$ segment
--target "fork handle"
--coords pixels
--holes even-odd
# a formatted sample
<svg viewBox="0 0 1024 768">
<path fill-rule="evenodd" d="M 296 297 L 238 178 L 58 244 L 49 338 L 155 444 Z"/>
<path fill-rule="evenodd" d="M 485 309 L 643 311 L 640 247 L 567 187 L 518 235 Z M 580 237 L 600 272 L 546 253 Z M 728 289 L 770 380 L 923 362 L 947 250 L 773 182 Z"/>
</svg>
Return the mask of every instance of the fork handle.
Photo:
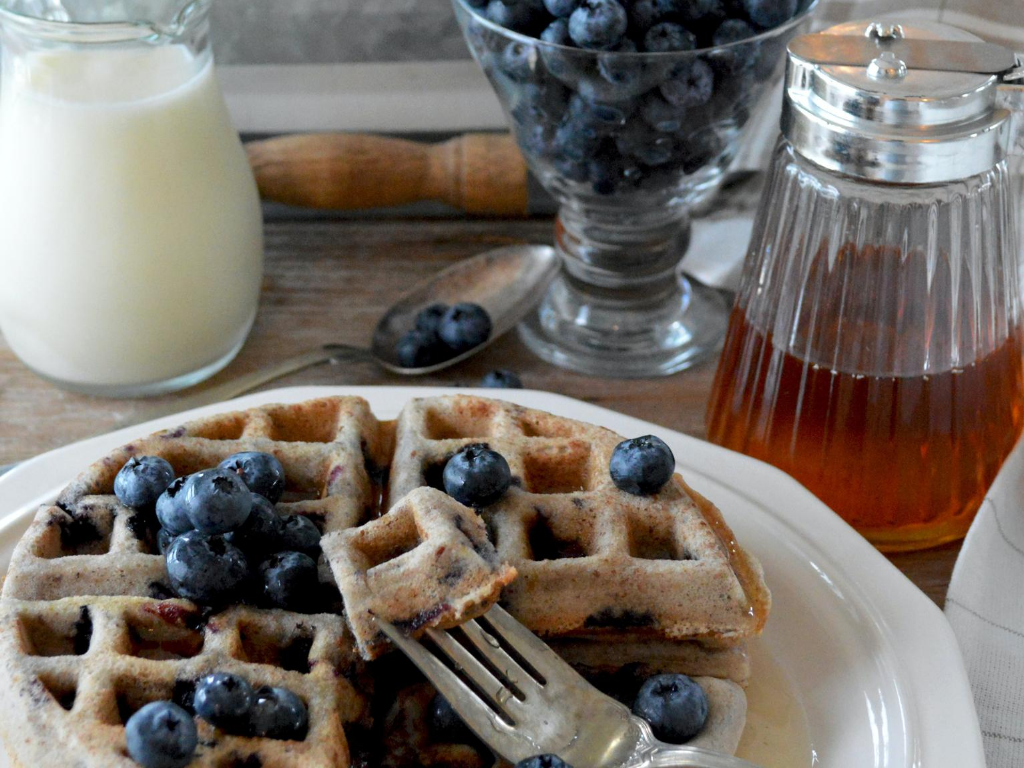
<svg viewBox="0 0 1024 768">
<path fill-rule="evenodd" d="M 653 739 L 652 744 L 635 768 L 758 768 L 754 764 L 740 758 L 691 746 L 677 746 L 661 742 Z"/>
</svg>

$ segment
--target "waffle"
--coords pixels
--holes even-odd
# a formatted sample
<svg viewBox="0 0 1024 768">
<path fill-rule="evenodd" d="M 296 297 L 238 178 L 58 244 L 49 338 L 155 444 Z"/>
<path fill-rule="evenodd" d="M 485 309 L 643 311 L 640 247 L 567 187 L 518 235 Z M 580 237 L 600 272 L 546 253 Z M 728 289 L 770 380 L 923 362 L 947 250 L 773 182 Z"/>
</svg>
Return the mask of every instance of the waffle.
<svg viewBox="0 0 1024 768">
<path fill-rule="evenodd" d="M 476 564 L 480 584 L 506 582 L 513 570 L 498 566 L 491 552 L 473 561 L 474 540 L 482 552 L 479 523 L 464 528 L 462 541 L 431 507 L 452 509 L 437 493 L 445 460 L 465 444 L 484 442 L 505 456 L 514 474 L 514 488 L 481 515 L 498 557 L 520 573 L 504 590 L 502 601 L 528 627 L 562 641 L 584 667 L 600 656 L 589 643 L 665 644 L 705 649 L 715 671 L 727 676 L 725 660 L 742 657 L 742 641 L 762 628 L 770 601 L 757 564 L 740 549 L 716 509 L 677 478 L 654 497 L 635 498 L 616 489 L 607 475 L 608 458 L 620 438 L 609 431 L 496 401 L 458 396 L 411 401 L 395 423 L 379 422 L 359 398 L 326 398 L 293 405 L 275 405 L 198 420 L 118 448 L 82 473 L 61 493 L 55 505 L 42 508 L 15 550 L 0 599 L 0 732 L 16 765 L 134 766 L 126 754 L 123 722 L 148 700 L 187 698 L 191 682 L 211 670 L 233 671 L 257 685 L 281 685 L 297 692 L 309 706 L 310 730 L 303 742 L 231 736 L 200 722 L 200 744 L 193 765 L 203 768 L 289 768 L 364 764 L 367 733 L 379 734 L 367 702 L 378 683 L 358 654 L 358 644 L 343 616 L 333 574 L 345 574 L 344 546 L 388 536 L 413 520 L 429 540 L 455 540 L 462 559 Z M 154 518 L 121 505 L 112 494 L 113 479 L 130 456 L 161 455 L 182 475 L 204 469 L 241 450 L 274 454 L 284 466 L 288 485 L 278 511 L 308 516 L 323 533 L 322 596 L 312 615 L 240 605 L 211 616 L 172 596 L 156 545 Z M 436 599 L 437 561 L 401 555 L 379 574 L 408 564 L 407 581 L 427 584 Z M 382 582 L 367 594 L 377 610 L 395 610 L 397 589 Z M 493 595 L 466 582 L 467 606 L 484 608 Z M 353 612 L 353 623 L 365 641 L 368 631 Z M 412 713 L 417 696 L 403 698 Z M 737 701 L 720 712 L 739 712 Z M 450 521 L 470 513 L 463 507 Z"/>
<path fill-rule="evenodd" d="M 608 430 L 510 404 L 466 395 L 410 401 L 398 419 L 389 488 L 392 499 L 422 485 L 440 487 L 444 462 L 466 444 L 484 443 L 505 457 L 513 474 L 513 486 L 500 501 L 482 511 L 500 558 L 515 567 L 519 577 L 505 590 L 501 603 L 526 626 L 544 636 L 601 635 L 631 640 L 646 636 L 734 645 L 762 630 L 771 601 L 758 563 L 738 546 L 716 507 L 686 485 L 678 475 L 656 495 L 637 498 L 615 487 L 607 470 L 612 451 L 622 438 Z"/>
<path fill-rule="evenodd" d="M 380 617 L 416 636 L 427 627 L 449 628 L 485 612 L 499 598 L 502 588 L 515 578 L 515 570 L 500 561 L 479 515 L 439 490 L 423 487 L 410 491 L 385 515 L 358 528 L 332 533 L 323 540 L 324 552 L 330 561 L 344 599 L 346 615 L 365 658 L 373 659 L 390 646 L 374 619 Z"/>
<path fill-rule="evenodd" d="M 170 599 L 163 559 L 156 548 L 152 519 L 120 504 L 112 494 L 113 478 L 132 455 L 160 455 L 181 475 L 215 465 L 234 452 L 254 450 L 275 454 L 285 468 L 288 486 L 278 511 L 309 516 L 326 535 L 376 517 L 381 493 L 376 477 L 388 460 L 391 436 L 359 398 L 330 398 L 289 406 L 272 406 L 199 420 L 119 448 L 86 470 L 61 493 L 56 505 L 41 509 L 15 551 L 0 600 L 0 701 L 5 713 L 0 729 L 12 757 L 24 767 L 69 764 L 86 768 L 135 767 L 127 752 L 123 725 L 131 713 L 149 701 L 177 697 L 199 676 L 217 670 L 237 673 L 256 685 L 280 685 L 296 692 L 307 704 L 311 726 L 303 742 L 248 738 L 225 734 L 200 721 L 200 745 L 192 764 L 198 767 L 337 768 L 350 762 L 345 727 L 357 727 L 367 715 L 366 695 L 373 689 L 362 672 L 354 639 L 340 612 L 340 598 L 331 599 L 331 569 L 320 563 L 326 592 L 319 612 L 311 615 L 241 606 L 207 617 L 190 602 Z"/>
</svg>

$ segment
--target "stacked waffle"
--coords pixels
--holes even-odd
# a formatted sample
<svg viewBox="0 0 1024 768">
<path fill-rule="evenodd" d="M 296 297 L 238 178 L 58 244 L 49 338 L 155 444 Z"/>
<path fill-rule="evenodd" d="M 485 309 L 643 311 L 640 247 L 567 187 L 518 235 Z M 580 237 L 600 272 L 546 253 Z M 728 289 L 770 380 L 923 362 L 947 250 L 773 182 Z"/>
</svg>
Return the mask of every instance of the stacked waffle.
<svg viewBox="0 0 1024 768">
<path fill-rule="evenodd" d="M 194 680 L 214 670 L 234 672 L 258 684 L 286 686 L 306 702 L 310 726 L 304 741 L 278 741 L 226 733 L 201 722 L 196 766 L 485 765 L 493 760 L 472 738 L 441 734 L 427 722 L 430 690 L 391 653 L 369 663 L 388 649 L 374 626 L 373 615 L 418 631 L 430 626 L 451 626 L 485 611 L 498 597 L 517 618 L 543 636 L 601 687 L 624 697 L 637 677 L 668 670 L 703 677 L 713 709 L 701 743 L 734 751 L 743 725 L 742 685 L 750 674 L 742 644 L 762 628 L 771 602 L 757 563 L 742 551 L 716 509 L 676 477 L 654 496 L 631 496 L 615 487 L 608 474 L 610 454 L 621 438 L 606 430 L 493 400 L 456 396 L 411 401 L 395 422 L 379 422 L 359 398 L 328 398 L 287 406 L 271 406 L 199 420 L 120 448 L 90 467 L 63 492 L 55 505 L 41 509 L 14 554 L 0 601 L 0 700 L 5 712 L 0 729 L 9 753 L 19 765 L 129 766 L 123 723 L 143 704 L 160 698 L 186 702 Z M 114 476 L 131 456 L 161 456 L 182 476 L 209 467 L 242 450 L 269 453 L 282 461 L 288 485 L 277 511 L 308 516 L 323 533 L 320 567 L 323 596 L 309 614 L 242 604 L 214 614 L 172 596 L 151 517 L 121 504 L 112 492 Z M 508 460 L 514 483 L 498 502 L 476 513 L 441 492 L 443 465 L 463 446 L 483 442 Z M 341 585 L 346 609 L 343 616 L 334 581 Z"/>
</svg>

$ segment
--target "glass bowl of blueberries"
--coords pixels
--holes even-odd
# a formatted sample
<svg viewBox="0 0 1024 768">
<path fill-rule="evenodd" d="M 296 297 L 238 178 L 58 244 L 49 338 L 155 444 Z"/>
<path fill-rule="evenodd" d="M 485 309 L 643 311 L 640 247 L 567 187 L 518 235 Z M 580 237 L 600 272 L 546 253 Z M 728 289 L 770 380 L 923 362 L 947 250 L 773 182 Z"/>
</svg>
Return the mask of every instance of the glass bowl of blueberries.
<svg viewBox="0 0 1024 768">
<path fill-rule="evenodd" d="M 452 0 L 469 47 L 496 92 L 530 169 L 561 204 L 554 236 L 563 266 L 537 310 L 519 326 L 523 341 L 546 361 L 593 375 L 621 377 L 659 376 L 685 369 L 717 350 L 725 333 L 729 308 L 721 293 L 685 279 L 678 268 L 689 244 L 689 210 L 715 193 L 750 128 L 763 120 L 783 70 L 787 42 L 808 22 L 818 0 Z"/>
</svg>

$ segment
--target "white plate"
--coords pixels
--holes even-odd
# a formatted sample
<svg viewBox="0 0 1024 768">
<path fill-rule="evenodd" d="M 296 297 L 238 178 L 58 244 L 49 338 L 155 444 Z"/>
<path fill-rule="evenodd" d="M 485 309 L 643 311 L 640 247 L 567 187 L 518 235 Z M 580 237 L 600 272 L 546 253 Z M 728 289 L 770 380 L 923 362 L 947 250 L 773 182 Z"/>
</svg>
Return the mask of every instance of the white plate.
<svg viewBox="0 0 1024 768">
<path fill-rule="evenodd" d="M 520 390 L 475 392 L 600 425 L 627 436 L 656 433 L 671 446 L 686 480 L 719 505 L 741 542 L 762 561 L 775 603 L 757 655 L 770 656 L 802 705 L 816 759 L 803 764 L 834 768 L 978 768 L 985 766 L 979 727 L 962 659 L 950 627 L 936 606 L 870 545 L 798 483 L 769 466 L 736 453 L 630 417 L 555 394 Z M 0 544 L 0 570 L 5 571 L 14 545 L 27 526 L 36 505 L 49 499 L 87 464 L 130 439 L 195 416 L 226 410 L 223 403 L 94 438 L 39 456 L 0 479 Z M 440 395 L 450 390 L 388 387 L 302 387 L 259 393 L 233 401 L 231 407 L 247 407 L 269 402 L 294 402 L 324 395 L 353 394 L 366 398 L 379 418 L 393 418 L 409 397 Z M 752 714 L 771 715 L 763 698 L 756 706 Z"/>
</svg>

